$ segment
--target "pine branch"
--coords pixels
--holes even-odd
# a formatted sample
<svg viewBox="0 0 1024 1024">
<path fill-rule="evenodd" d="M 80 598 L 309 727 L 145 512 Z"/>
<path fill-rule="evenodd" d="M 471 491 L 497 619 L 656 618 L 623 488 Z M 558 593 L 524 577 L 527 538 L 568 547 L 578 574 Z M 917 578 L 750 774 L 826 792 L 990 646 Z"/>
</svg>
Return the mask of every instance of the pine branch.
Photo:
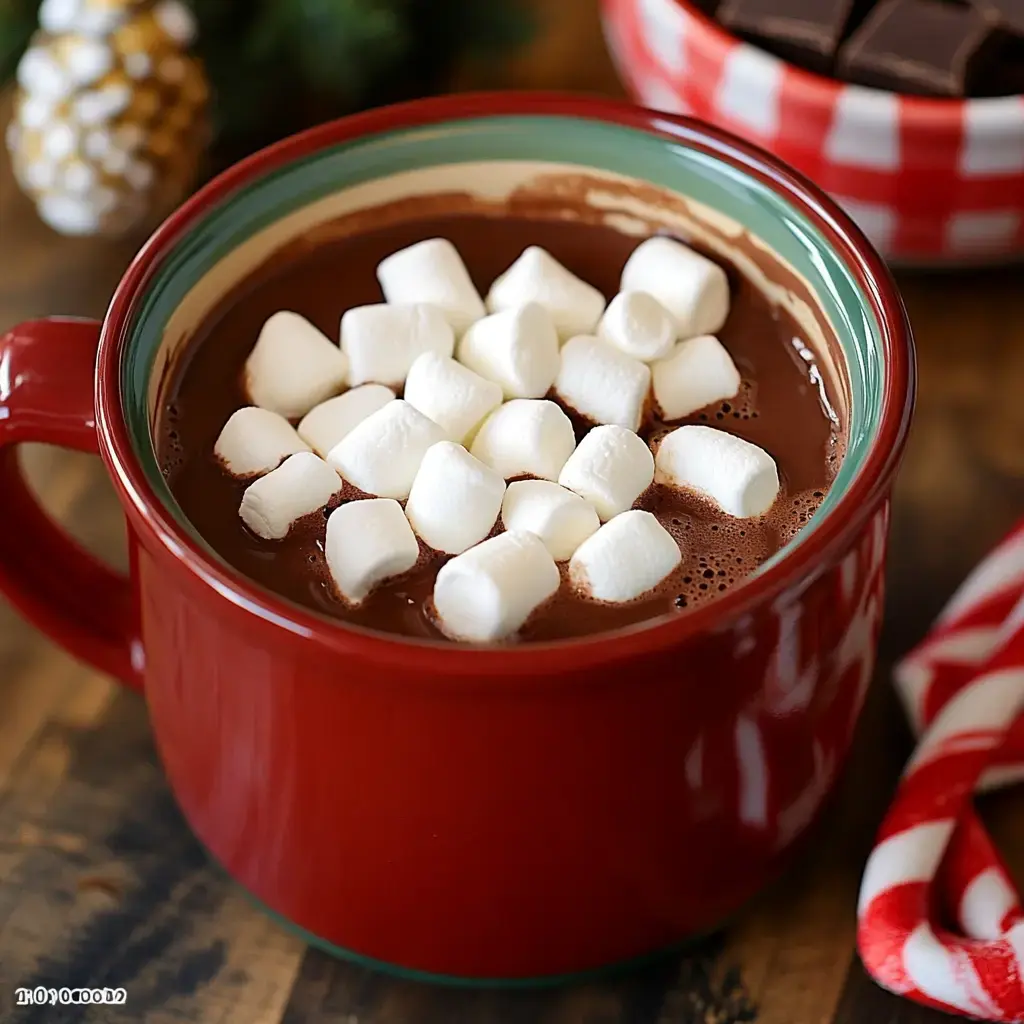
<svg viewBox="0 0 1024 1024">
<path fill-rule="evenodd" d="M 531 36 L 536 26 L 536 17 L 531 5 L 526 5 L 520 0 L 511 0 L 491 3 L 478 0 L 446 0 L 441 5 L 451 9 L 448 18 L 453 28 L 461 37 L 465 52 L 470 56 L 479 56 L 502 52 L 525 43 Z"/>
<path fill-rule="evenodd" d="M 292 16 L 291 50 L 312 89 L 353 105 L 366 99 L 380 77 L 400 66 L 412 44 L 402 0 L 283 0 Z"/>
<path fill-rule="evenodd" d="M 12 77 L 18 62 L 37 26 L 37 16 L 40 0 L 0 0 L 0 86 Z"/>
</svg>

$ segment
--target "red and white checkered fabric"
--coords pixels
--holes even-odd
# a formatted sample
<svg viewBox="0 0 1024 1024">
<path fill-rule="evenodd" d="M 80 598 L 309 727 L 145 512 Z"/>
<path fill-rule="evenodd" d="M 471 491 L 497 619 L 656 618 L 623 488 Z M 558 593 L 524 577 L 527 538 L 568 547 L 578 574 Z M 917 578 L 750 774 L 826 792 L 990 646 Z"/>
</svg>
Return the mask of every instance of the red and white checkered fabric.
<svg viewBox="0 0 1024 1024">
<path fill-rule="evenodd" d="M 906 263 L 952 263 L 984 261 L 1024 254 L 1024 96 L 963 101 L 914 98 L 845 84 L 805 72 L 732 37 L 686 0 L 604 0 L 605 28 L 609 46 L 625 85 L 637 101 L 651 108 L 701 117 L 763 147 L 810 177 L 839 201 L 887 258 Z"/>
<path fill-rule="evenodd" d="M 1021 780 L 1024 769 L 1024 521 L 969 577 L 941 615 L 931 635 L 896 668 L 896 684 L 920 743 L 905 771 L 864 872 L 859 903 L 858 945 L 865 967 L 883 987 L 935 1008 L 993 1021 L 1024 1022 L 1024 914 L 1009 875 L 972 807 L 974 792 Z"/>
</svg>

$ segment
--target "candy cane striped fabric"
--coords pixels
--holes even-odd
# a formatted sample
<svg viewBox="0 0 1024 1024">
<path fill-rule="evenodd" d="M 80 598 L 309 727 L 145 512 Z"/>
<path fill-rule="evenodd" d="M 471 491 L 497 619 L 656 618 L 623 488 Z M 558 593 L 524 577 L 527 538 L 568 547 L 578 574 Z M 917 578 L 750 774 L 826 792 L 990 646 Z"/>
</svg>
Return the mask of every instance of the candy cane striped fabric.
<svg viewBox="0 0 1024 1024">
<path fill-rule="evenodd" d="M 975 791 L 1022 780 L 1024 771 L 1024 520 L 971 575 L 942 612 L 931 635 L 898 666 L 895 684 L 920 741 L 902 779 L 865 870 L 858 907 L 858 945 L 866 969 L 882 987 L 938 1009 L 999 1022 L 1024 1022 L 1024 914 L 1006 868 L 971 806 Z M 955 923 L 956 931 L 942 925 L 943 920 Z"/>
</svg>

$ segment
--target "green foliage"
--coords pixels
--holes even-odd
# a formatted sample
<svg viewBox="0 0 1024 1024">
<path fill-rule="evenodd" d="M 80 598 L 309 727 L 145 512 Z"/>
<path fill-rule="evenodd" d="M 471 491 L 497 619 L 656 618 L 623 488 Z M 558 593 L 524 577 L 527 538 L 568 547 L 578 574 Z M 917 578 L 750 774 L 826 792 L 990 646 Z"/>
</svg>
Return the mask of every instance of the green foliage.
<svg viewBox="0 0 1024 1024">
<path fill-rule="evenodd" d="M 219 148 L 228 158 L 313 122 L 371 105 L 437 90 L 462 57 L 501 52 L 526 39 L 531 27 L 527 0 L 187 0 L 197 16 L 201 32 L 197 48 L 214 88 L 214 116 Z M 0 0 L 0 83 L 9 77 L 35 25 L 39 0 Z"/>
<path fill-rule="evenodd" d="M 0 83 L 6 81 L 14 72 L 18 60 L 34 29 L 40 0 L 0 0 Z"/>
</svg>

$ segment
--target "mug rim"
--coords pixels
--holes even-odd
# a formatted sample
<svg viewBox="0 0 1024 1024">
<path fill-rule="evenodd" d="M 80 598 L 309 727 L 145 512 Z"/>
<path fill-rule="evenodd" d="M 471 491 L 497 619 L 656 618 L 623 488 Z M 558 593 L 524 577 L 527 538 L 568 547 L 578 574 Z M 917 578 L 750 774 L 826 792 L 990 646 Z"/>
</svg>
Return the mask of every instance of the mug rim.
<svg viewBox="0 0 1024 1024">
<path fill-rule="evenodd" d="M 197 191 L 155 231 L 136 256 L 117 287 L 102 326 L 97 361 L 95 404 L 100 450 L 118 492 L 134 519 L 176 563 L 234 604 L 299 637 L 330 646 L 343 654 L 414 669 L 418 658 L 430 657 L 432 671 L 463 675 L 529 676 L 542 671 L 573 670 L 678 646 L 694 636 L 717 631 L 788 588 L 812 581 L 833 552 L 858 530 L 893 477 L 905 444 L 915 395 L 916 369 L 911 331 L 901 297 L 886 265 L 859 229 L 823 191 L 769 153 L 718 128 L 692 118 L 648 110 L 622 101 L 549 92 L 484 93 L 425 98 L 354 114 L 283 139 L 231 166 Z M 705 605 L 674 617 L 653 620 L 622 629 L 572 639 L 515 645 L 466 645 L 405 637 L 351 628 L 342 620 L 333 621 L 260 586 L 226 564 L 220 564 L 184 530 L 153 489 L 132 444 L 122 403 L 122 368 L 137 302 L 166 256 L 199 219 L 241 187 L 281 167 L 334 145 L 383 132 L 412 129 L 442 122 L 509 116 L 552 116 L 607 123 L 637 130 L 669 143 L 681 143 L 727 163 L 782 196 L 813 221 L 858 283 L 877 321 L 882 342 L 883 389 L 878 427 L 860 470 L 825 520 L 772 566 Z"/>
</svg>

